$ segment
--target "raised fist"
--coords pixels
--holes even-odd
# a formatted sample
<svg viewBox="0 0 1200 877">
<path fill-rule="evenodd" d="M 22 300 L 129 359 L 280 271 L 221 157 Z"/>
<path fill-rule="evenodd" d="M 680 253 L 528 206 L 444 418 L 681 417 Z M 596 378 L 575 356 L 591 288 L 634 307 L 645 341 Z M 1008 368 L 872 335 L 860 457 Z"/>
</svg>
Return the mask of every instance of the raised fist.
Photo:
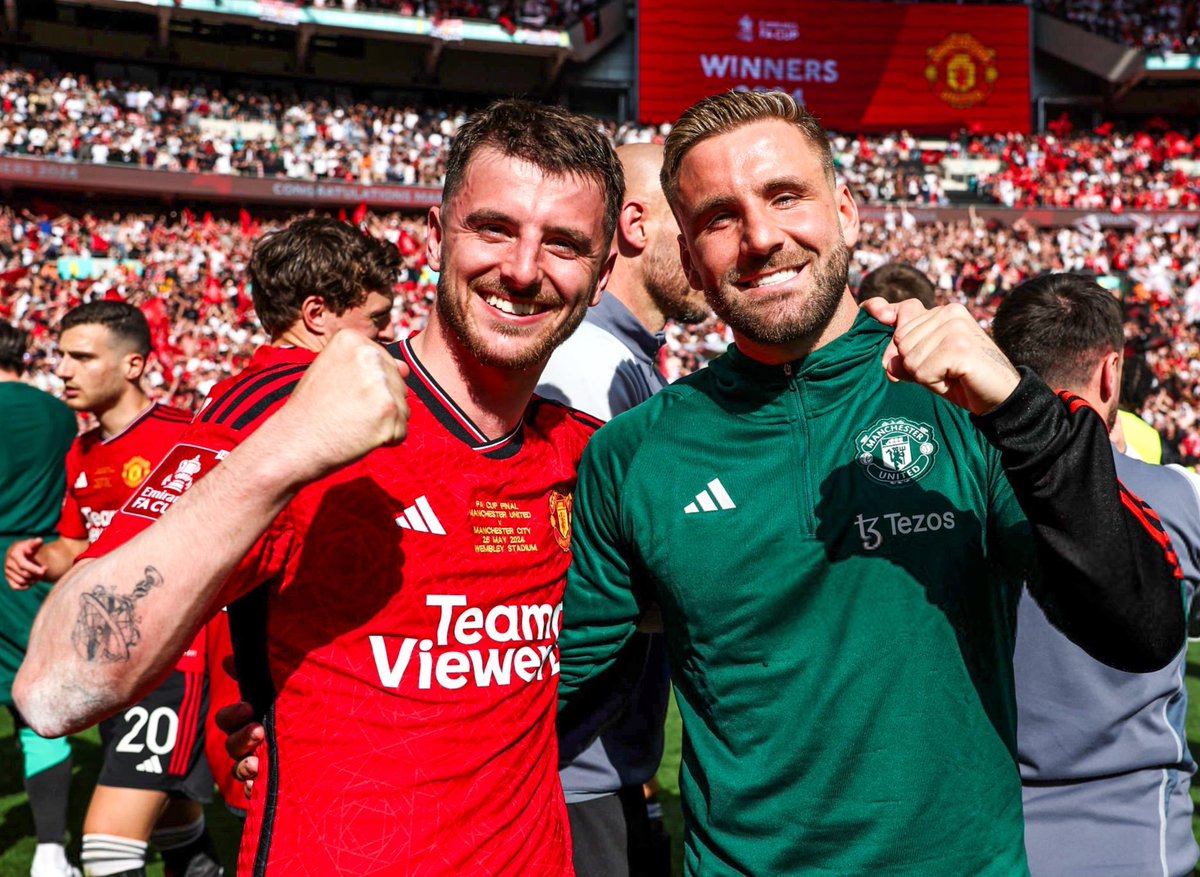
<svg viewBox="0 0 1200 877">
<path fill-rule="evenodd" d="M 253 437 L 272 444 L 274 454 L 287 464 L 292 477 L 299 483 L 308 483 L 336 471 L 381 446 L 400 443 L 406 435 L 409 414 L 404 379 L 408 373 L 407 365 L 391 356 L 379 344 L 351 331 L 338 332 L 318 355 L 286 403 Z"/>
<path fill-rule="evenodd" d="M 890 304 L 881 298 L 871 298 L 861 306 L 878 321 L 896 329 L 884 353 L 883 366 L 891 379 L 916 382 L 974 414 L 981 415 L 993 410 L 1009 397 L 1020 381 L 1019 373 L 965 308 L 957 303 L 927 310 L 919 301 L 911 300 Z"/>
</svg>

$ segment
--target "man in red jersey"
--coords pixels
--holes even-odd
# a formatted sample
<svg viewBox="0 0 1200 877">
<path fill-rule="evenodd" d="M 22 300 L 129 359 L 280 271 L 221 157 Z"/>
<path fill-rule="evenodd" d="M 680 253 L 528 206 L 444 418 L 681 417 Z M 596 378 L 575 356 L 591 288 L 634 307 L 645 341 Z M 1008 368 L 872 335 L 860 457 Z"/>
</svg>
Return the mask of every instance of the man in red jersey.
<svg viewBox="0 0 1200 877">
<path fill-rule="evenodd" d="M 461 128 L 451 152 L 442 207 L 430 210 L 429 263 L 440 272 L 437 306 L 424 333 L 385 351 L 351 331 L 335 334 L 277 412 L 231 451 L 200 442 L 174 451 L 160 471 L 195 460 L 194 489 L 141 497 L 172 509 L 124 546 L 72 572 L 44 609 L 14 693 L 36 730 L 67 730 L 130 699 L 170 660 L 169 634 L 192 630 L 218 605 L 243 595 L 260 604 L 261 679 L 241 681 L 264 714 L 268 744 L 251 802 L 239 874 L 570 874 L 570 855 L 555 745 L 556 648 L 576 463 L 597 422 L 531 395 L 549 354 L 578 324 L 612 267 L 611 239 L 623 193 L 622 167 L 592 121 L 556 109 L 503 100 Z M 126 630 L 84 631 L 77 649 L 63 630 L 80 629 L 80 600 L 98 592 L 137 603 L 136 643 L 121 663 L 107 659 L 107 643 L 128 641 Z M 253 394 L 249 387 L 212 416 L 234 423 L 254 421 Z M 203 551 L 187 550 L 199 528 L 208 535 Z"/>
<path fill-rule="evenodd" d="M 59 376 L 64 382 L 64 396 L 71 409 L 92 414 L 99 424 L 76 439 L 66 458 L 67 492 L 58 526 L 59 539 L 48 544 L 37 538 L 15 541 L 6 554 L 5 573 L 11 587 L 23 590 L 40 580 L 57 581 L 90 543 L 95 542 L 133 491 L 138 489 L 187 427 L 191 414 L 151 402 L 140 385 L 151 343 L 147 320 L 135 306 L 118 301 L 99 301 L 79 306 L 65 315 L 61 323 Z M 207 694 L 204 660 L 204 638 L 197 637 L 162 684 L 131 708 L 100 723 L 106 757 L 84 824 L 82 858 L 87 877 L 142 873 L 149 839 L 160 847 L 168 874 L 219 875 L 220 868 L 205 828 L 201 803 L 212 798 L 212 776 L 203 755 L 203 727 Z M 94 616 L 103 617 L 109 607 L 96 603 L 91 607 Z"/>
</svg>

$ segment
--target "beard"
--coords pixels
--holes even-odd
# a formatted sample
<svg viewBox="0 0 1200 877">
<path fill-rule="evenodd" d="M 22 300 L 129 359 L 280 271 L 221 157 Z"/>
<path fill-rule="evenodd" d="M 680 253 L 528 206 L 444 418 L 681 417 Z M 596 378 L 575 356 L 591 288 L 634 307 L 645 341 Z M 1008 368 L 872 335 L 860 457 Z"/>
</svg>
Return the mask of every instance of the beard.
<svg viewBox="0 0 1200 877">
<path fill-rule="evenodd" d="M 647 292 L 665 318 L 682 323 L 698 323 L 706 319 L 711 313 L 702 293 L 692 290 L 681 263 L 677 243 L 672 239 L 664 243 L 656 244 L 653 249 L 644 254 L 645 265 L 643 279 Z"/>
<path fill-rule="evenodd" d="M 801 248 L 778 253 L 758 270 L 765 271 L 806 261 L 810 275 L 807 290 L 752 302 L 734 284 L 740 272 L 733 268 L 721 279 L 716 290 L 706 290 L 706 297 L 713 311 L 737 333 L 760 345 L 780 345 L 811 341 L 817 338 L 834 317 L 847 286 L 850 251 L 843 241 L 839 240 L 824 260 L 819 260 L 813 251 Z"/>
<path fill-rule="evenodd" d="M 522 370 L 543 364 L 554 350 L 574 332 L 584 318 L 591 298 L 590 291 L 562 322 L 549 326 L 530 327 L 501 323 L 495 325 L 493 331 L 514 341 L 498 345 L 487 339 L 470 317 L 469 306 L 472 296 L 484 297 L 493 292 L 510 298 L 553 306 L 559 304 L 557 297 L 551 302 L 546 296 L 515 293 L 492 281 L 479 280 L 468 282 L 466 294 L 459 296 L 449 293 L 446 281 L 447 274 L 444 270 L 438 277 L 435 305 L 438 316 L 461 345 L 484 366 L 512 370 Z"/>
</svg>

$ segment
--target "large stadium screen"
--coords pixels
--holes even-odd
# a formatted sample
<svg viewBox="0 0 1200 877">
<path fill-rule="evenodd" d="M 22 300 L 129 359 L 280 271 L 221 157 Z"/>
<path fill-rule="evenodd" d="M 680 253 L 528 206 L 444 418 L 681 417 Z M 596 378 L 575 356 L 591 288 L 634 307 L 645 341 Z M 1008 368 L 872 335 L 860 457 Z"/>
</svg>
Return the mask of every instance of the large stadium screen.
<svg viewBox="0 0 1200 877">
<path fill-rule="evenodd" d="M 963 127 L 984 131 L 1028 131 L 1030 126 L 1030 21 L 1028 7 L 850 2 L 747 0 L 732 5 L 727 0 L 639 0 L 639 115 L 647 122 L 671 121 L 698 98 L 732 89 L 780 89 L 793 93 L 831 130 L 856 133 L 907 130 L 917 133 L 944 133 Z"/>
</svg>

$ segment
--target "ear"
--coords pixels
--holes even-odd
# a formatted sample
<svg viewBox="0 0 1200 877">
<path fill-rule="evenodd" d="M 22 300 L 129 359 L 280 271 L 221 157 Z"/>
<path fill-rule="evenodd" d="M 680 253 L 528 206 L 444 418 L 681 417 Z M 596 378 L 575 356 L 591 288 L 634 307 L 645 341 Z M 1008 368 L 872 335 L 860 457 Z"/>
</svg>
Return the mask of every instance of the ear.
<svg viewBox="0 0 1200 877">
<path fill-rule="evenodd" d="M 1106 406 L 1110 405 L 1115 408 L 1119 402 L 1121 379 L 1121 352 L 1108 352 L 1100 363 L 1099 382 L 1100 399 Z"/>
<path fill-rule="evenodd" d="M 649 231 L 646 226 L 647 212 L 646 204 L 631 200 L 624 204 L 619 215 L 617 234 L 619 251 L 622 256 L 629 257 L 636 257 L 644 251 L 649 241 Z"/>
<path fill-rule="evenodd" d="M 679 234 L 677 237 L 679 247 L 681 264 L 689 283 L 690 287 L 695 290 L 703 292 L 704 288 L 699 273 L 693 265 L 687 244 L 683 234 Z"/>
<path fill-rule="evenodd" d="M 300 316 L 307 331 L 314 335 L 328 335 L 328 323 L 331 313 L 323 297 L 311 295 L 304 299 L 300 307 Z"/>
<path fill-rule="evenodd" d="M 144 372 L 147 365 L 147 358 L 138 352 L 129 352 L 123 358 L 123 367 L 126 379 L 132 381 L 138 380 Z"/>
<path fill-rule="evenodd" d="M 428 218 L 428 225 L 426 241 L 426 260 L 430 268 L 436 272 L 440 272 L 442 263 L 441 257 L 443 230 L 441 222 L 441 206 L 430 207 Z"/>
<path fill-rule="evenodd" d="M 614 244 L 609 253 L 601 269 L 596 285 L 589 302 L 589 306 L 593 306 L 597 305 L 609 281 L 618 256 L 616 242 L 614 240 Z"/>
<path fill-rule="evenodd" d="M 860 230 L 860 221 L 857 206 L 847 186 L 842 184 L 837 193 L 837 206 L 839 219 L 844 241 L 847 247 L 851 247 L 858 241 Z"/>
</svg>

